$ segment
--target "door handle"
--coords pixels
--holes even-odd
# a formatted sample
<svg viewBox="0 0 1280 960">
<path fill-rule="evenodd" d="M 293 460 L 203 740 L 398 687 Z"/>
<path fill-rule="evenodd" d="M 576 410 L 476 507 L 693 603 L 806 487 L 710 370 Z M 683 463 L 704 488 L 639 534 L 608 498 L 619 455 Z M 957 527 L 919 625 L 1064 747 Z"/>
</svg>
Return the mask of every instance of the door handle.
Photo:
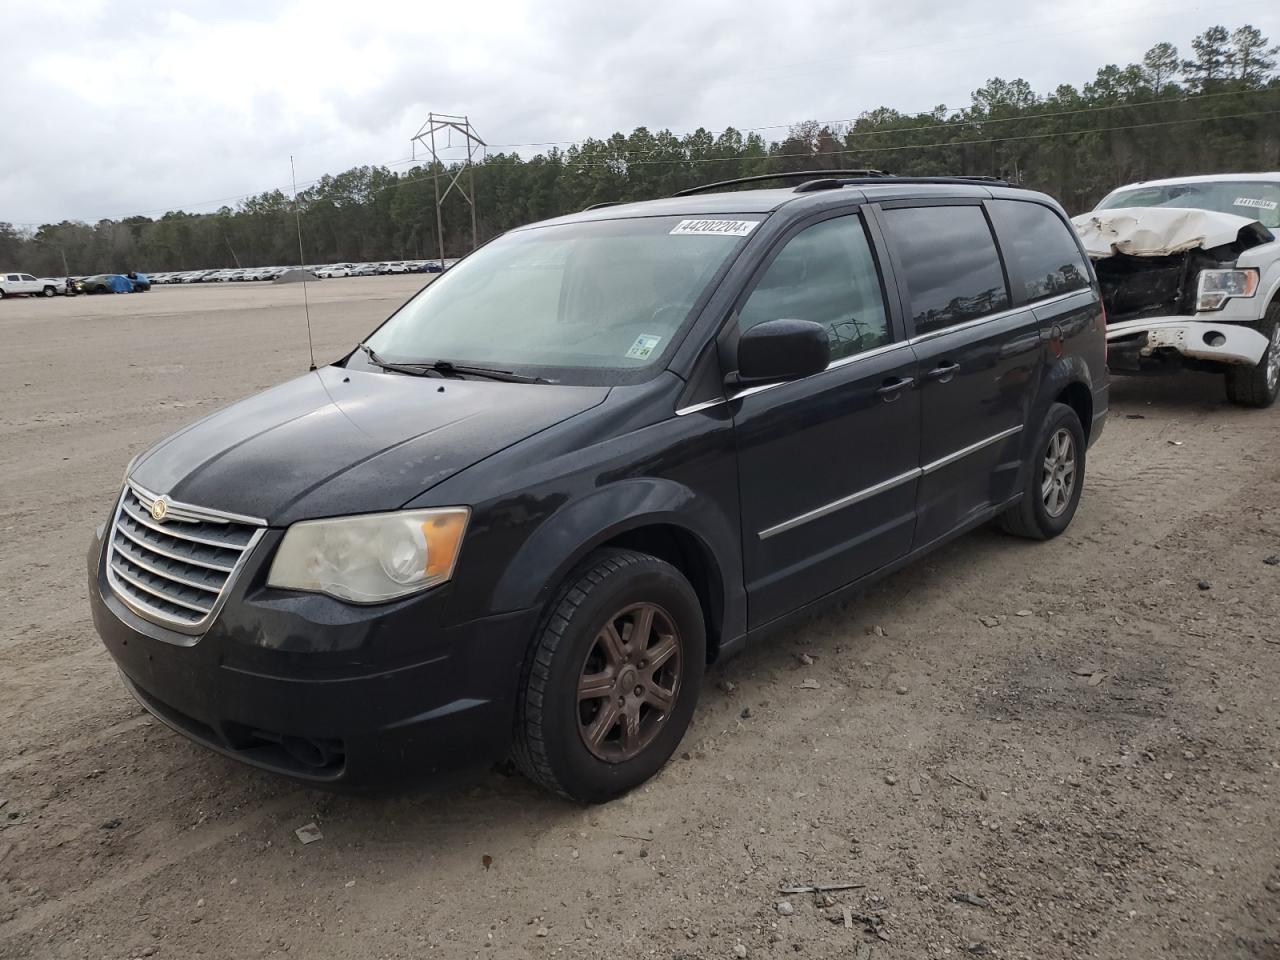
<svg viewBox="0 0 1280 960">
<path fill-rule="evenodd" d="M 888 380 L 875 392 L 886 402 L 891 402 L 897 399 L 901 392 L 915 383 L 914 378 L 906 377 Z"/>
<path fill-rule="evenodd" d="M 940 364 L 931 370 L 926 375 L 928 379 L 944 383 L 948 382 L 960 368 L 960 364 L 948 361 Z"/>
</svg>

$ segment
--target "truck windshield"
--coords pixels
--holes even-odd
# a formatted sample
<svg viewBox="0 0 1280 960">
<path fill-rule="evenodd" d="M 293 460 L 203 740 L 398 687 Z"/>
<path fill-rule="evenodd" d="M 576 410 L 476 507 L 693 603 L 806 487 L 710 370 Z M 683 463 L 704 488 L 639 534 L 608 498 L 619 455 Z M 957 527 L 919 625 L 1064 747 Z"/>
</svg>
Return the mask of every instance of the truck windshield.
<svg viewBox="0 0 1280 960">
<path fill-rule="evenodd" d="M 409 364 L 441 361 L 516 371 L 554 381 L 587 384 L 611 384 L 642 381 L 679 340 L 700 297 L 758 224 L 760 217 L 735 216 L 708 218 L 655 217 L 569 223 L 518 230 L 497 239 L 450 269 L 409 301 L 366 341 L 386 361 Z"/>
<path fill-rule="evenodd" d="M 1098 206 L 1097 210 L 1131 207 L 1167 207 L 1200 209 L 1226 213 L 1258 220 L 1268 228 L 1280 227 L 1280 181 L 1222 181 L 1142 186 L 1116 192 L 1103 200 Z"/>
</svg>

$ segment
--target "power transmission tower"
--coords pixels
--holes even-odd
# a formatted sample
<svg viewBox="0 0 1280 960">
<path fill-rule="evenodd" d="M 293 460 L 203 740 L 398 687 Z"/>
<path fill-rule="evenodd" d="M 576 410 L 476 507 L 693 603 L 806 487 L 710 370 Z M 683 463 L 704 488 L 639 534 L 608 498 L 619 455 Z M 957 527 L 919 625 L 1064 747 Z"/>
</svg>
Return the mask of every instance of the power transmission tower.
<svg viewBox="0 0 1280 960">
<path fill-rule="evenodd" d="M 470 207 L 472 234 L 472 250 L 478 246 L 478 231 L 475 199 L 474 160 L 487 146 L 475 131 L 467 116 L 444 115 L 432 112 L 411 141 L 412 158 L 416 160 L 416 152 L 420 144 L 430 155 L 436 209 L 437 235 L 439 243 L 441 270 L 445 267 L 445 248 L 442 207 L 444 201 L 455 188 Z M 452 170 L 445 169 L 443 155 L 457 149 L 466 149 L 465 160 L 453 160 L 454 166 Z M 455 133 L 461 136 L 463 142 L 455 146 L 452 141 Z M 442 173 L 448 181 L 442 194 L 440 184 Z M 467 182 L 464 187 L 462 180 L 465 173 Z"/>
</svg>

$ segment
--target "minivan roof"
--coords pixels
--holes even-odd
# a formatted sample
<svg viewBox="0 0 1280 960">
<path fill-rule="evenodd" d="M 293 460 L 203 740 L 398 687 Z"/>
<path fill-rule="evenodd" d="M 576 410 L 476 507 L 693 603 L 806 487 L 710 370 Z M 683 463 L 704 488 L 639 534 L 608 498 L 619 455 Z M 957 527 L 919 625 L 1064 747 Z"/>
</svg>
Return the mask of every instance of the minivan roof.
<svg viewBox="0 0 1280 960">
<path fill-rule="evenodd" d="M 757 189 L 707 193 L 604 205 L 517 228 L 522 229 L 558 224 L 644 217 L 767 214 L 786 206 L 813 209 L 855 201 L 876 201 L 937 197 L 1010 198 L 1049 201 L 1047 196 L 1024 188 L 974 183 L 934 183 L 891 178 L 886 178 L 884 183 L 863 181 L 838 188 L 797 192 L 795 188 Z"/>
</svg>

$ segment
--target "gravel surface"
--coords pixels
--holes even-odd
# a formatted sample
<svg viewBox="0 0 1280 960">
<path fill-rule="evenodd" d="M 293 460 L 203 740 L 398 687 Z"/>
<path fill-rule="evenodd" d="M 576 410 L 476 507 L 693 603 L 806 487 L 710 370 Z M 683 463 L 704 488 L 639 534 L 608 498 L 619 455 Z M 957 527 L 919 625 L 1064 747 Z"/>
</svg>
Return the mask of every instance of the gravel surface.
<svg viewBox="0 0 1280 960">
<path fill-rule="evenodd" d="M 1091 453 L 1082 508 L 1068 534 L 1041 546 L 982 530 L 766 645 L 711 671 L 693 727 L 673 762 L 649 785 L 607 807 L 579 808 L 498 773 L 454 791 L 381 798 L 333 797 L 214 756 L 150 720 L 125 693 L 89 622 L 83 560 L 91 529 L 104 520 L 127 460 L 154 440 L 227 402 L 306 370 L 300 286 L 159 287 L 147 295 L 0 302 L 2 431 L 0 602 L 0 958 L 173 958 L 594 957 L 1069 958 L 1280 958 L 1280 512 L 1280 412 L 1230 408 L 1213 377 L 1116 382 L 1107 432 Z M 310 287 L 318 359 L 335 358 L 422 282 L 414 277 L 331 280 Z M 322 837 L 304 846 L 295 830 L 312 823 Z M 861 887 L 796 892 L 826 883 Z"/>
</svg>

